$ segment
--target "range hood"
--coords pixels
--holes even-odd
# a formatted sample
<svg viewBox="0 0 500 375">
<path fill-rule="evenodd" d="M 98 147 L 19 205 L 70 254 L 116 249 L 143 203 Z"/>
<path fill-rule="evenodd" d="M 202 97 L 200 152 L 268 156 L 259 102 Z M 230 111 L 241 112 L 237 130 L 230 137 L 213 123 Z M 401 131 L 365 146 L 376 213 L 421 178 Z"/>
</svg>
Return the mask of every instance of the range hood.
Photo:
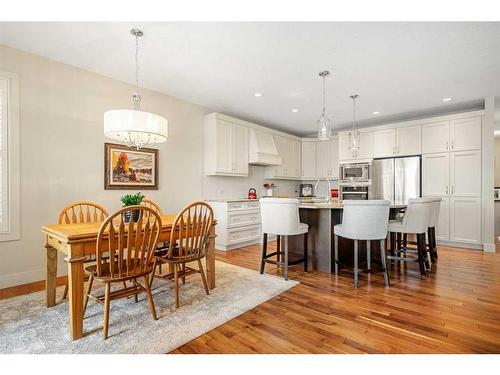
<svg viewBox="0 0 500 375">
<path fill-rule="evenodd" d="M 278 153 L 276 146 L 274 142 L 273 135 L 270 133 L 254 129 L 250 129 L 249 159 L 249 164 L 256 165 L 270 166 L 274 166 L 281 165 L 282 161 Z"/>
</svg>

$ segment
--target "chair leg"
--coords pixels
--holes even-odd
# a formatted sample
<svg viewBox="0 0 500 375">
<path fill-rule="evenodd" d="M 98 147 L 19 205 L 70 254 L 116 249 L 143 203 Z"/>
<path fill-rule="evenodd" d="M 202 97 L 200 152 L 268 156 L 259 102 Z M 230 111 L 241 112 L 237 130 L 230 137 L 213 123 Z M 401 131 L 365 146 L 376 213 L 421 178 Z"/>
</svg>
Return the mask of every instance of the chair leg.
<svg viewBox="0 0 500 375">
<path fill-rule="evenodd" d="M 89 296 L 89 295 L 91 291 L 94 278 L 93 275 L 90 275 L 89 280 L 85 297 L 83 313 L 83 316 L 85 316 L 86 309 L 88 304 Z"/>
<path fill-rule="evenodd" d="M 179 308 L 180 304 L 179 293 L 179 289 L 178 270 L 178 264 L 174 264 L 174 276 L 175 292 L 175 296 L 176 308 Z"/>
<path fill-rule="evenodd" d="M 279 235 L 277 235 L 277 261 L 280 262 L 281 258 L 281 236 Z"/>
<path fill-rule="evenodd" d="M 395 240 L 396 236 L 394 232 L 390 232 L 389 238 L 390 242 L 390 252 L 391 256 L 395 256 Z M 392 260 L 391 259 L 391 263 L 393 263 L 396 261 Z"/>
<path fill-rule="evenodd" d="M 146 290 L 146 293 L 150 310 L 153 318 L 155 320 L 157 320 L 156 310 L 155 307 L 154 302 L 151 291 L 150 284 L 150 278 L 147 277 L 149 276 L 144 276 L 144 286 Z"/>
<path fill-rule="evenodd" d="M 206 294 L 209 295 L 209 290 L 206 278 L 202 264 L 201 260 L 199 258 L 198 260 L 198 264 L 200 272 L 204 286 Z"/>
<path fill-rule="evenodd" d="M 338 239 L 338 235 L 334 235 L 334 270 L 336 275 L 338 275 L 339 268 L 338 261 L 338 244 L 339 240 Z"/>
<path fill-rule="evenodd" d="M 155 273 L 158 266 L 160 270 L 160 275 L 161 273 L 161 263 L 157 265 L 155 260 L 155 264 L 153 266 L 153 270 L 151 274 L 150 278 L 148 282 L 149 282 L 149 287 L 152 288 L 152 286 L 154 279 Z"/>
<path fill-rule="evenodd" d="M 429 250 L 431 261 L 432 264 L 436 263 L 436 255 L 435 240 L 433 234 L 434 228 L 428 228 L 428 234 Z"/>
<path fill-rule="evenodd" d="M 434 227 L 432 228 L 431 229 L 433 242 L 434 254 L 435 259 L 437 262 L 438 256 L 437 246 L 436 235 L 436 228 Z"/>
<path fill-rule="evenodd" d="M 135 293 L 134 296 L 134 302 L 137 303 L 138 303 L 138 293 Z M 132 281 L 135 288 L 137 289 L 136 280 L 134 280 Z"/>
<path fill-rule="evenodd" d="M 358 286 L 358 240 L 354 240 L 354 287 L 357 288 Z"/>
<path fill-rule="evenodd" d="M 284 274 L 285 280 L 288 280 L 288 241 L 288 236 L 284 236 L 284 259 L 285 267 Z"/>
<path fill-rule="evenodd" d="M 66 280 L 65 288 L 63 294 L 62 300 L 66 300 L 67 298 L 69 289 L 68 284 L 68 282 L 70 281 Z"/>
<path fill-rule="evenodd" d="M 385 240 L 383 239 L 381 240 L 380 241 L 380 251 L 381 259 L 384 275 L 384 283 L 386 286 L 390 286 L 390 282 L 389 277 L 386 261 L 386 257 Z"/>
<path fill-rule="evenodd" d="M 304 235 L 304 271 L 307 272 L 308 270 L 308 236 L 307 231 Z"/>
<path fill-rule="evenodd" d="M 421 275 L 421 276 L 425 276 L 426 275 L 424 259 L 424 251 L 423 247 L 425 247 L 425 238 L 424 236 L 424 241 L 422 241 L 422 234 L 417 234 L 417 243 L 418 259 Z"/>
<path fill-rule="evenodd" d="M 368 271 L 372 270 L 371 269 L 371 241 L 369 240 L 368 239 L 366 245 L 366 249 L 367 267 Z"/>
<path fill-rule="evenodd" d="M 407 249 L 408 238 L 408 234 L 406 233 L 403 234 L 402 247 L 405 249 Z"/>
<path fill-rule="evenodd" d="M 108 337 L 109 316 L 110 304 L 110 283 L 106 283 L 105 287 L 105 291 L 104 312 L 104 320 L 103 324 L 104 334 L 105 341 Z"/>
<path fill-rule="evenodd" d="M 429 269 L 430 269 L 430 265 L 429 258 L 430 260 L 429 254 L 430 252 L 427 248 L 426 233 L 424 233 L 422 234 L 423 238 L 423 249 L 422 247 L 424 263 L 426 270 Z M 429 246 L 429 250 L 430 250 L 430 248 Z"/>
<path fill-rule="evenodd" d="M 182 267 L 182 273 L 183 275 L 181 279 L 183 284 L 185 284 L 185 278 L 184 274 L 185 272 L 185 268 L 186 266 L 184 262 L 181 267 Z"/>
<path fill-rule="evenodd" d="M 267 237 L 268 237 L 267 233 L 264 233 L 263 236 L 262 248 L 261 261 L 260 274 L 262 274 L 264 273 L 265 261 L 267 254 Z"/>
</svg>

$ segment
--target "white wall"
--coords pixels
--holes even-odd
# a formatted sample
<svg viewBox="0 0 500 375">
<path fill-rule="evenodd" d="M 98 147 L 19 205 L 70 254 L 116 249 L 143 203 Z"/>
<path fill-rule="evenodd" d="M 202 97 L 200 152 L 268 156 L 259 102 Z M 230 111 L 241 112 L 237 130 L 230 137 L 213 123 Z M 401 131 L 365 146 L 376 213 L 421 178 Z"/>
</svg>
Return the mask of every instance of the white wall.
<svg viewBox="0 0 500 375">
<path fill-rule="evenodd" d="M 44 279 L 45 251 L 40 229 L 43 224 L 55 223 L 62 207 L 75 200 L 91 200 L 101 203 L 111 212 L 121 206 L 120 197 L 129 191 L 104 190 L 103 171 L 104 142 L 102 118 L 106 110 L 117 108 L 130 108 L 133 86 L 73 67 L 0 45 L 0 70 L 15 72 L 20 76 L 21 162 L 21 241 L 0 242 L 0 288 Z M 264 183 L 264 171 L 262 167 L 251 167 L 251 174 L 249 178 L 204 177 L 202 172 L 203 150 L 202 134 L 203 116 L 212 111 L 203 107 L 154 92 L 143 90 L 143 109 L 165 116 L 169 121 L 169 140 L 159 146 L 159 191 L 143 191 L 147 196 L 158 201 L 167 212 L 175 212 L 191 201 L 218 195 L 219 186 L 223 187 L 225 197 L 246 196 L 249 186 L 258 188 Z M 295 184 L 291 182 L 277 184 L 286 192 L 293 191 Z M 64 262 L 60 258 L 60 274 L 65 273 Z"/>
</svg>

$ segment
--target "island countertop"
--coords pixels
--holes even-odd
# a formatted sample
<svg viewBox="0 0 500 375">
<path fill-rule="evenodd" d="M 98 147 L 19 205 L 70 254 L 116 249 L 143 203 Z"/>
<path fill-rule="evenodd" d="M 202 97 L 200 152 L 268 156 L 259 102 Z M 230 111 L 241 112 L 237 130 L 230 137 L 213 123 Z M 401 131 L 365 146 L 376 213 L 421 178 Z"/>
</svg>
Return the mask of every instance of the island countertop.
<svg viewBox="0 0 500 375">
<path fill-rule="evenodd" d="M 343 209 L 343 204 L 341 201 L 335 200 L 337 201 L 325 202 L 303 202 L 299 203 L 299 208 L 306 209 L 324 209 L 339 210 Z M 406 205 L 401 202 L 393 202 L 390 206 L 391 209 L 402 209 L 406 207 Z"/>
</svg>

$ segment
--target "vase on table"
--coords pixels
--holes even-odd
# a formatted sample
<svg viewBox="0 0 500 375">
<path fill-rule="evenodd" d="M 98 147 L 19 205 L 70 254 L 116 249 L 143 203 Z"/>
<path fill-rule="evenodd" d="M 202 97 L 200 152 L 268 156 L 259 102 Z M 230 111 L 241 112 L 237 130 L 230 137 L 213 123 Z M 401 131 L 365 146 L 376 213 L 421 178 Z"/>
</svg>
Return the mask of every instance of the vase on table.
<svg viewBox="0 0 500 375">
<path fill-rule="evenodd" d="M 273 195 L 273 189 L 266 189 L 266 196 L 268 197 L 272 197 Z"/>
</svg>

